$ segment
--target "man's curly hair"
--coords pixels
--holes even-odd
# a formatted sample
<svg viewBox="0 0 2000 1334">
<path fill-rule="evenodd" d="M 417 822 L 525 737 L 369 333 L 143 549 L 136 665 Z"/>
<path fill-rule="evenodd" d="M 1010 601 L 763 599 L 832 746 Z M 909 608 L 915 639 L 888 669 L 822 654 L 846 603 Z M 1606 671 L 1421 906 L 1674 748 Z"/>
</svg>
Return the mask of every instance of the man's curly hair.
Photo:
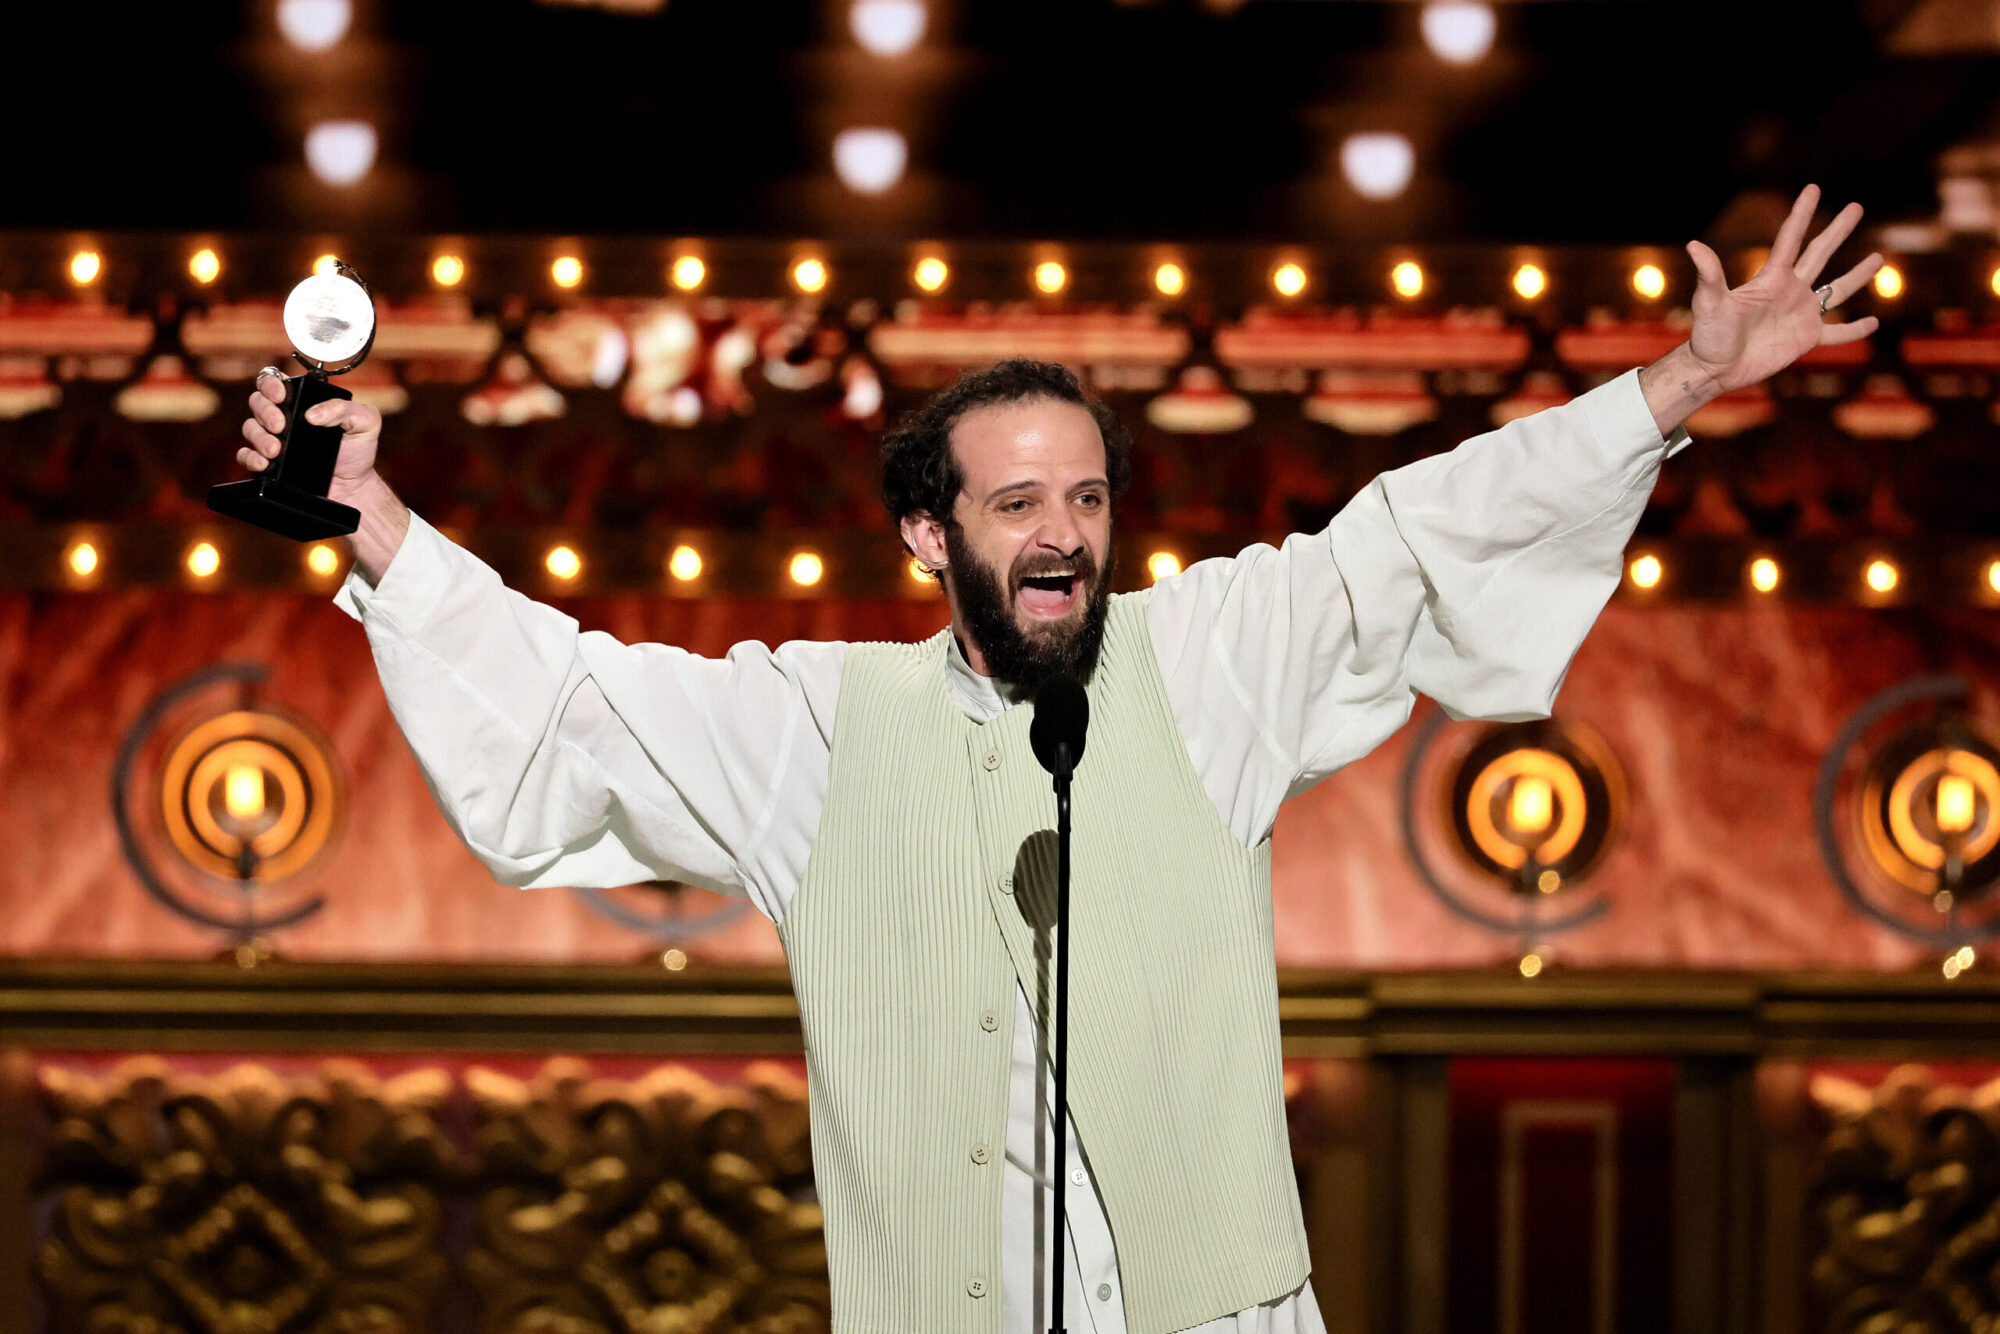
<svg viewBox="0 0 2000 1334">
<path fill-rule="evenodd" d="M 951 524 L 957 497 L 964 486 L 963 472 L 950 445 L 950 434 L 957 421 L 972 410 L 995 404 L 1047 398 L 1086 408 L 1099 428 L 1106 452 L 1106 478 L 1114 498 L 1123 493 L 1131 480 L 1131 438 L 1129 430 L 1109 407 L 1087 394 L 1071 370 L 1057 363 L 1014 357 L 981 371 L 965 373 L 952 385 L 905 414 L 881 439 L 883 466 L 882 500 L 895 521 L 920 511 Z"/>
</svg>

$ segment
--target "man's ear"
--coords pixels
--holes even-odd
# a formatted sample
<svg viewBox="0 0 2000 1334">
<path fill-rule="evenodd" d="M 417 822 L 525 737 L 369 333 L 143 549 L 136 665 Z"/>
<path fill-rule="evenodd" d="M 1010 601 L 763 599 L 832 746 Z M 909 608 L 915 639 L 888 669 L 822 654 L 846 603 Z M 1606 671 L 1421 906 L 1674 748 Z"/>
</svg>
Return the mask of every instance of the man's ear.
<svg viewBox="0 0 2000 1334">
<path fill-rule="evenodd" d="M 944 524 L 926 511 L 916 511 L 900 519 L 901 536 L 912 553 L 925 564 L 937 568 L 943 568 L 948 560 Z"/>
</svg>

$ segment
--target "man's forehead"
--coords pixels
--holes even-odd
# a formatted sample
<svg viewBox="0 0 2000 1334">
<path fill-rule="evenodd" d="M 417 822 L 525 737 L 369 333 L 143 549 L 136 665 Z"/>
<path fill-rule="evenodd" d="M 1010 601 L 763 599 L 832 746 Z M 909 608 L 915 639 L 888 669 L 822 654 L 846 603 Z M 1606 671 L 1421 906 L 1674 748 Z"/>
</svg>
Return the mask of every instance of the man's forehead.
<svg viewBox="0 0 2000 1334">
<path fill-rule="evenodd" d="M 969 488 L 977 492 L 982 481 L 998 484 L 995 474 L 1025 467 L 1080 467 L 1101 472 L 1105 461 L 1103 440 L 1093 415 L 1083 406 L 1052 398 L 1036 398 L 986 405 L 963 414 L 953 425 L 950 441 Z"/>
</svg>

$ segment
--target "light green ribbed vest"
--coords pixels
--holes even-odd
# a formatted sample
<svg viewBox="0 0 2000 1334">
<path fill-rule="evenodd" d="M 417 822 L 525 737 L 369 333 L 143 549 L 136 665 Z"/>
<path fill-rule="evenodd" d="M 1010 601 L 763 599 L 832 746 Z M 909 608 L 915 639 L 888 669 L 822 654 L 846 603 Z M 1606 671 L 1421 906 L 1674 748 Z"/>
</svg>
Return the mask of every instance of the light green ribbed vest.
<svg viewBox="0 0 2000 1334">
<path fill-rule="evenodd" d="M 826 806 L 811 859 L 780 928 L 801 1012 L 807 1052 L 814 1173 L 824 1213 L 835 1334 L 998 1334 L 1001 1196 L 1016 978 L 1049 1028 L 1056 859 L 1052 782 L 1029 748 L 1030 704 L 979 725 L 954 706 L 946 679 L 949 630 L 919 644 L 854 646 L 842 670 Z M 1130 1334 L 1166 1334 L 1290 1293 L 1310 1272 L 1284 1117 L 1267 843 L 1245 850 L 1205 794 L 1174 721 L 1147 627 L 1146 594 L 1112 598 L 1101 659 L 1088 689 L 1092 719 L 1074 790 L 1069 1102 L 1113 1230 Z"/>
</svg>

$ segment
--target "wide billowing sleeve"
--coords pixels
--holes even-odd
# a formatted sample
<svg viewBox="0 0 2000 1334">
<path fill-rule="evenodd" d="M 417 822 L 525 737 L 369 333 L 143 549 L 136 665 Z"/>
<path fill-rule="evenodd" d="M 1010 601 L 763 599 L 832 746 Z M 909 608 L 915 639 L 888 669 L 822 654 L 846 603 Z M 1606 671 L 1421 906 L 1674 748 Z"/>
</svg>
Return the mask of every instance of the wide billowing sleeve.
<svg viewBox="0 0 2000 1334">
<path fill-rule="evenodd" d="M 1181 731 L 1207 790 L 1237 835 L 1251 845 L 1269 833 L 1280 803 L 1373 749 L 1408 719 L 1416 694 L 1430 695 L 1454 717 L 1514 721 L 1546 716 L 1584 636 L 1621 579 L 1623 553 L 1664 459 L 1688 443 L 1683 431 L 1663 440 L 1632 371 L 1564 405 L 1522 419 L 1375 479 L 1319 533 L 1295 535 L 1278 548 L 1256 545 L 1233 558 L 1201 562 L 1152 589 L 1148 621 Z"/>
<path fill-rule="evenodd" d="M 749 896 L 772 918 L 780 917 L 823 803 L 826 744 L 844 644 L 739 645 L 720 660 L 657 644 L 625 645 L 505 586 L 494 571 L 414 515 L 409 534 L 377 586 L 353 574 L 335 601 L 364 625 L 390 706 L 447 821 L 499 881 L 518 886 L 606 886 L 669 878 Z"/>
</svg>

